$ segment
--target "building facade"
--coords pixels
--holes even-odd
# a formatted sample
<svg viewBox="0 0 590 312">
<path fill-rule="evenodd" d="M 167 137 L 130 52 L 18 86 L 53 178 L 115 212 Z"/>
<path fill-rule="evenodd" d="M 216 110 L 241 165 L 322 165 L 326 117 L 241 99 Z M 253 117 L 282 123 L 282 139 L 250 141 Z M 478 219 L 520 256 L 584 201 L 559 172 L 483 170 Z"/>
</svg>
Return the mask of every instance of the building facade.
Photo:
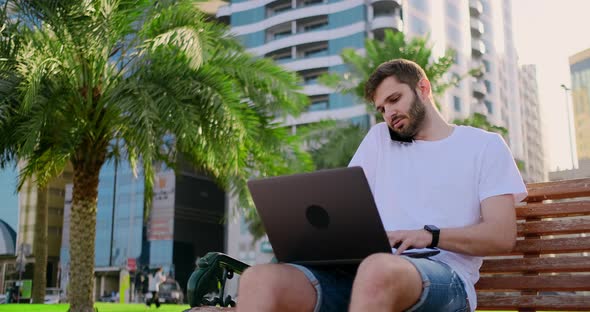
<svg viewBox="0 0 590 312">
<path fill-rule="evenodd" d="M 118 292 L 120 301 L 125 302 L 135 301 L 133 283 L 129 284 L 129 280 L 133 281 L 136 271 L 146 268 L 153 269 L 161 267 L 166 275 L 176 279 L 184 290 L 189 277 L 195 266 L 195 260 L 209 251 L 225 251 L 225 230 L 223 224 L 226 203 L 225 194 L 210 179 L 189 170 L 173 171 L 162 167 L 156 174 L 152 200 L 149 212 L 149 218 L 144 218 L 145 187 L 143 174 L 139 168 L 135 170 L 125 161 L 116 162 L 112 161 L 104 164 L 100 172 L 95 243 L 95 300 Z M 61 248 L 61 288 L 66 291 L 69 277 L 69 218 L 71 206 L 72 185 L 66 186 L 63 241 Z"/>
<path fill-rule="evenodd" d="M 571 77 L 571 92 L 573 103 L 575 136 L 578 159 L 590 159 L 590 48 L 574 55 L 569 58 Z"/>
<path fill-rule="evenodd" d="M 559 170 L 549 173 L 550 181 L 558 180 L 590 177 L 590 48 L 570 56 L 569 60 L 571 77 L 571 88 L 565 88 L 566 96 L 569 96 L 568 91 L 571 92 L 571 96 L 573 101 L 573 122 L 575 137 L 569 139 L 575 139 L 575 150 L 577 150 L 577 166 L 569 170 Z M 576 157 L 572 153 L 572 160 L 575 164 Z"/>
<path fill-rule="evenodd" d="M 543 144 L 543 137 L 541 129 L 540 108 L 536 75 L 536 65 L 525 65 L 520 67 L 519 82 L 521 109 L 523 118 L 522 129 L 523 144 L 524 150 L 522 161 L 524 167 L 520 170 L 526 183 L 535 182 L 547 181 L 547 174 Z"/>
<path fill-rule="evenodd" d="M 47 197 L 47 237 L 47 287 L 55 287 L 58 285 L 60 249 L 62 238 L 65 195 L 65 185 L 71 182 L 73 177 L 71 168 L 67 167 L 61 175 L 51 180 L 44 189 Z M 32 279 L 34 259 L 35 230 L 37 211 L 43 207 L 38 207 L 39 188 L 32 180 L 28 180 L 23 183 L 19 196 L 19 222 L 17 236 L 17 256 L 21 253 L 28 264 L 25 269 L 23 277 Z"/>
</svg>

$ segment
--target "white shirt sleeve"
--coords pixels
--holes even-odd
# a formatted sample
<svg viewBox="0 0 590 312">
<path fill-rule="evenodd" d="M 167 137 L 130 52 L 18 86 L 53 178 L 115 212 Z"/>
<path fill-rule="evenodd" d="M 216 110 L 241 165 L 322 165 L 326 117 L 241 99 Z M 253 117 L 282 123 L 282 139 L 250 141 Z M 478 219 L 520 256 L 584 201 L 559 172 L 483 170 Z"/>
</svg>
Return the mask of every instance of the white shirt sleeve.
<svg viewBox="0 0 590 312">
<path fill-rule="evenodd" d="M 379 144 L 380 130 L 381 124 L 377 124 L 371 128 L 359 146 L 348 166 L 351 167 L 358 166 L 362 167 L 370 187 L 373 192 L 376 179 L 376 171 L 378 166 Z"/>
<path fill-rule="evenodd" d="M 487 145 L 484 149 L 480 171 L 479 180 L 479 198 L 480 202 L 487 198 L 498 195 L 513 194 L 515 203 L 522 201 L 527 195 L 527 190 L 513 157 L 508 147 L 502 137 L 498 134 L 494 134 L 489 141 Z"/>
</svg>

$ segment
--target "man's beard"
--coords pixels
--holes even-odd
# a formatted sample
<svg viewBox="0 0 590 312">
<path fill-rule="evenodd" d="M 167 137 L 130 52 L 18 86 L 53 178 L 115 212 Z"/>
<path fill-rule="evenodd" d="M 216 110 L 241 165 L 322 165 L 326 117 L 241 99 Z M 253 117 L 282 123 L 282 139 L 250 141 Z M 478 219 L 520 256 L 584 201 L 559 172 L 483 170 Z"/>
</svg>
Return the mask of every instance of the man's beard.
<svg viewBox="0 0 590 312">
<path fill-rule="evenodd" d="M 407 142 L 412 142 L 417 134 L 421 129 L 425 119 L 426 113 L 425 108 L 425 104 L 420 100 L 415 91 L 414 92 L 414 100 L 407 115 L 403 116 L 408 119 L 408 124 L 398 130 L 393 128 L 393 124 L 389 127 L 390 131 L 390 135 L 392 140 Z"/>
</svg>

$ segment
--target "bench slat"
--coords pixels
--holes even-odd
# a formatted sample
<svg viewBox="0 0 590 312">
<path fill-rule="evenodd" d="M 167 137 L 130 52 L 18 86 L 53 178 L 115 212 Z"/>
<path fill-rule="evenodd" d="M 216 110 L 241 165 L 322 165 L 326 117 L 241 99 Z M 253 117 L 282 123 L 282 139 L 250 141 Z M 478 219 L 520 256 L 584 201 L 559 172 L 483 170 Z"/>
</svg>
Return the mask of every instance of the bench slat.
<svg viewBox="0 0 590 312">
<path fill-rule="evenodd" d="M 517 224 L 517 231 L 519 236 L 523 236 L 529 234 L 545 235 L 560 234 L 569 234 L 586 233 L 590 232 L 590 219 L 569 219 L 565 220 L 539 221 L 532 221 Z"/>
<path fill-rule="evenodd" d="M 524 200 L 527 202 L 536 202 L 549 199 L 559 199 L 581 197 L 590 197 L 590 178 L 584 178 L 586 179 L 581 179 L 558 181 L 551 182 L 533 183 L 527 185 L 528 197 Z"/>
<path fill-rule="evenodd" d="M 557 257 L 535 258 L 502 259 L 485 259 L 480 271 L 482 273 L 501 273 L 524 272 L 528 271 L 544 273 L 549 272 L 586 272 L 590 271 L 590 257 Z"/>
<path fill-rule="evenodd" d="M 571 295 L 557 296 L 535 296 L 531 295 L 521 296 L 509 296 L 487 295 L 478 296 L 478 310 L 490 310 L 494 309 L 499 310 L 509 310 L 517 308 L 534 308 L 542 310 L 580 311 L 590 311 L 590 296 Z"/>
<path fill-rule="evenodd" d="M 580 200 L 578 201 L 551 203 L 531 203 L 524 206 L 520 206 L 516 208 L 516 212 L 517 218 L 522 219 L 529 217 L 538 217 L 545 218 L 569 216 L 590 215 L 590 200 Z"/>
<path fill-rule="evenodd" d="M 532 253 L 539 253 L 543 254 L 556 253 L 569 253 L 590 251 L 590 237 L 577 237 L 573 238 L 538 239 L 518 240 L 512 254 Z"/>
<path fill-rule="evenodd" d="M 476 285 L 476 289 L 479 291 L 501 291 L 524 290 L 553 291 L 590 291 L 590 276 L 586 275 L 565 275 L 557 276 L 554 275 L 550 276 L 482 276 Z"/>
</svg>

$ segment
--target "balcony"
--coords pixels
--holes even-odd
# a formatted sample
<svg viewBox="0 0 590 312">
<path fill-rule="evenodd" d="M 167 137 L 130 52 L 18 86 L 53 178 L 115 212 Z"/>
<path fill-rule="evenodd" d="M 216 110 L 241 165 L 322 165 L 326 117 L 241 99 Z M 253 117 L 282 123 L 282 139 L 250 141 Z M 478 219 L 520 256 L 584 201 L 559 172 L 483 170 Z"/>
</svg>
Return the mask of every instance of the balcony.
<svg viewBox="0 0 590 312">
<path fill-rule="evenodd" d="M 478 99 L 482 99 L 486 94 L 486 88 L 484 83 L 480 80 L 473 79 L 472 82 L 472 86 L 473 96 Z"/>
<path fill-rule="evenodd" d="M 217 18 L 225 17 L 229 18 L 229 17 L 231 14 L 231 10 L 230 5 L 223 5 L 218 8 L 216 15 Z"/>
<path fill-rule="evenodd" d="M 280 1 L 275 1 L 271 3 L 266 6 L 266 17 L 270 17 L 293 9 L 291 0 L 278 0 Z"/>
<path fill-rule="evenodd" d="M 476 57 L 480 57 L 484 54 L 486 53 L 486 47 L 484 43 L 481 39 L 473 38 L 472 41 L 471 45 L 472 47 L 472 55 Z"/>
<path fill-rule="evenodd" d="M 315 57 L 328 56 L 329 54 L 328 41 L 321 41 L 319 42 L 315 42 L 307 44 L 304 44 L 296 46 L 296 58 L 302 58 Z"/>
<path fill-rule="evenodd" d="M 297 33 L 301 33 L 313 31 L 322 30 L 328 29 L 328 23 L 329 23 L 327 14 L 320 16 L 315 16 L 307 18 L 300 19 L 296 21 L 296 25 Z"/>
<path fill-rule="evenodd" d="M 472 37 L 480 37 L 483 35 L 484 31 L 484 24 L 478 19 L 471 19 L 470 22 L 471 29 L 471 33 Z"/>
<path fill-rule="evenodd" d="M 292 35 L 292 28 L 291 23 L 282 23 L 284 24 L 277 25 L 273 27 L 268 29 L 266 32 L 266 42 L 268 42 L 281 39 Z"/>
<path fill-rule="evenodd" d="M 483 15 L 483 5 L 481 1 L 482 0 L 469 0 L 469 4 L 470 14 L 472 17 L 479 17 L 482 13 Z"/>
<path fill-rule="evenodd" d="M 383 3 L 393 5 L 396 7 L 401 7 L 402 5 L 402 0 L 371 0 L 371 4 L 376 4 Z"/>
<path fill-rule="evenodd" d="M 303 86 L 303 88 L 302 93 L 307 94 L 305 95 L 311 96 L 334 93 L 334 89 L 318 84 L 308 84 Z"/>
<path fill-rule="evenodd" d="M 375 31 L 380 30 L 391 29 L 397 31 L 403 31 L 403 22 L 398 14 L 393 13 L 390 15 L 381 15 L 375 16 L 371 23 L 371 30 Z"/>
<path fill-rule="evenodd" d="M 366 30 L 366 23 L 362 21 L 360 22 L 334 29 L 324 29 L 295 34 L 288 37 L 276 40 L 267 41 L 264 45 L 256 46 L 258 47 L 247 49 L 251 53 L 257 55 L 265 54 L 277 50 L 289 47 L 315 42 L 335 39 L 345 37 Z"/>
<path fill-rule="evenodd" d="M 307 7 L 315 5 L 319 5 L 322 4 L 327 3 L 327 1 L 321 0 L 298 0 L 296 6 L 296 8 Z"/>
</svg>

